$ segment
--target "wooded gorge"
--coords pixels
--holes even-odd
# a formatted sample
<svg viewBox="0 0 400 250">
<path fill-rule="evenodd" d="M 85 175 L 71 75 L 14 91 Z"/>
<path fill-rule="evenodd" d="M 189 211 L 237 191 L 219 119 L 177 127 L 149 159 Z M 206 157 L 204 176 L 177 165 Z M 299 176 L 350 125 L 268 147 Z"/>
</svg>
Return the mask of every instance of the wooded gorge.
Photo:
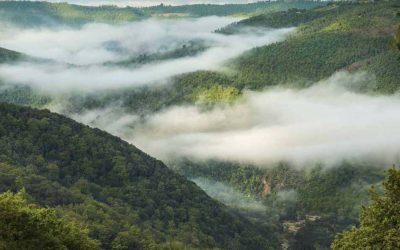
<svg viewBox="0 0 400 250">
<path fill-rule="evenodd" d="M 400 4 L 395 0 L 370 2 L 362 1 L 343 2 L 293 1 L 211 4 L 136 6 L 84 6 L 65 3 L 14 1 L 0 1 L 0 153 L 0 249 L 296 249 L 395 249 L 399 247 L 398 182 L 400 102 L 398 97 L 400 73 Z"/>
</svg>

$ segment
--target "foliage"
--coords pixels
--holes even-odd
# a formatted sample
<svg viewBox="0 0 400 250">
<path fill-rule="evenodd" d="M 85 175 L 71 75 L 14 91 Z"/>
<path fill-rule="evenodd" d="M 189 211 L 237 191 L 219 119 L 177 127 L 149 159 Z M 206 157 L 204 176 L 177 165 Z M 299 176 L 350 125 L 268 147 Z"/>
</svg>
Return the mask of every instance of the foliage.
<svg viewBox="0 0 400 250">
<path fill-rule="evenodd" d="M 81 25 L 90 22 L 104 22 L 109 23 L 133 21 L 143 18 L 147 16 L 144 12 L 139 9 L 130 7 L 122 8 L 118 8 L 114 6 L 106 6 L 94 7 L 73 5 L 66 3 L 33 2 L 26 1 L 0 1 L 0 20 L 21 26 L 53 26 L 62 24 L 73 25 Z"/>
<path fill-rule="evenodd" d="M 291 2 L 283 1 L 262 1 L 258 2 L 245 4 L 225 4 L 221 5 L 217 4 L 193 4 L 178 6 L 161 5 L 149 7 L 142 9 L 147 13 L 154 15 L 171 14 L 184 14 L 192 16 L 222 16 L 243 14 L 247 14 L 254 15 L 254 13 L 272 12 L 290 9 L 291 8 L 307 9 L 326 4 L 319 1 L 295 1 Z"/>
<path fill-rule="evenodd" d="M 397 21 L 396 14 L 399 7 L 389 2 L 375 4 L 335 4 L 307 11 L 312 16 L 319 16 L 312 21 L 307 22 L 300 27 L 299 33 L 285 41 L 267 46 L 260 47 L 253 50 L 241 57 L 234 63 L 234 67 L 239 73 L 237 84 L 254 89 L 259 89 L 265 86 L 281 84 L 293 84 L 299 86 L 303 86 L 330 76 L 336 71 L 351 68 L 352 71 L 365 69 L 369 62 L 375 64 L 374 60 L 382 60 L 382 55 L 388 51 L 387 44 Z M 377 85 L 376 90 L 388 90 L 393 91 L 397 90 L 398 86 L 393 86 L 397 78 L 397 70 L 389 70 L 383 74 L 377 74 Z M 391 61 L 397 56 L 391 53 L 384 55 L 385 61 Z M 285 21 L 286 14 L 281 14 Z"/>
<path fill-rule="evenodd" d="M 199 41 L 190 41 L 184 44 L 180 47 L 169 51 L 153 53 L 149 54 L 142 54 L 138 56 L 133 57 L 126 60 L 106 63 L 105 65 L 117 66 L 134 67 L 140 66 L 144 64 L 156 62 L 166 60 L 194 56 L 202 52 L 208 48 L 203 42 Z"/>
<path fill-rule="evenodd" d="M 188 160 L 171 163 L 174 169 L 192 179 L 203 178 L 227 184 L 241 193 L 263 202 L 266 215 L 256 215 L 257 220 L 266 223 L 269 227 L 278 229 L 285 221 L 297 221 L 306 220 L 305 224 L 292 239 L 291 243 L 292 249 L 308 249 L 318 244 L 322 249 L 327 249 L 333 239 L 335 234 L 349 226 L 356 224 L 361 206 L 367 202 L 367 186 L 379 182 L 382 178 L 382 169 L 372 166 L 367 166 L 356 163 L 345 162 L 329 168 L 318 165 L 309 166 L 305 169 L 300 170 L 287 163 L 272 164 L 259 168 L 252 165 L 217 161 L 195 162 Z M 310 215 L 319 217 L 314 222 L 306 219 Z M 255 215 L 238 210 L 243 214 L 252 219 Z M 265 193 L 264 185 L 268 185 L 270 193 Z"/>
<path fill-rule="evenodd" d="M 394 49 L 399 50 L 400 50 L 400 24 L 397 30 L 393 35 L 391 40 L 390 41 L 389 46 Z"/>
<path fill-rule="evenodd" d="M 332 245 L 332 249 L 400 249 L 400 171 L 394 168 L 388 170 L 383 186 L 384 193 L 380 194 L 373 188 L 370 195 L 371 203 L 363 208 L 360 217 L 360 227 L 354 227 L 337 235 L 335 240 Z"/>
<path fill-rule="evenodd" d="M 241 216 L 233 216 L 220 204 L 211 199 L 193 183 L 168 169 L 163 163 L 152 158 L 131 145 L 102 131 L 84 126 L 62 116 L 43 110 L 38 110 L 0 103 L 0 161 L 18 167 L 12 168 L 3 167 L 1 186 L 2 191 L 25 188 L 28 194 L 41 204 L 59 207 L 59 211 L 64 215 L 85 222 L 88 226 L 92 237 L 101 241 L 102 248 L 110 249 L 114 246 L 120 247 L 122 239 L 128 237 L 131 243 L 151 246 L 172 241 L 179 241 L 188 247 L 199 248 L 210 248 L 215 247 L 228 248 L 234 244 L 241 249 L 268 249 L 276 244 L 275 238 L 266 239 L 262 234 L 268 235 L 264 229 L 252 224 Z M 137 242 L 137 230 L 131 226 L 139 228 L 141 233 L 151 241 Z"/>
<path fill-rule="evenodd" d="M 284 42 L 278 43 L 265 47 L 257 48 L 242 57 L 236 62 L 235 67 L 239 72 L 237 83 L 253 89 L 260 89 L 266 86 L 282 84 L 291 84 L 299 86 L 303 86 L 328 77 L 338 70 L 343 69 L 354 63 L 377 55 L 386 51 L 387 39 L 382 37 L 373 38 L 359 34 L 347 33 L 322 33 L 296 37 Z"/>
<path fill-rule="evenodd" d="M 239 91 L 236 88 L 229 86 L 224 87 L 220 85 L 213 85 L 210 87 L 197 90 L 193 95 L 193 97 L 194 101 L 202 103 L 231 103 L 237 99 L 239 95 Z"/>
<path fill-rule="evenodd" d="M 398 88 L 399 66 L 398 52 L 388 49 L 387 44 L 397 22 L 396 14 L 400 8 L 392 2 L 354 4 L 352 3 L 334 3 L 318 8 L 300 11 L 296 10 L 290 10 L 262 16 L 270 21 L 266 23 L 261 22 L 253 25 L 270 25 L 269 22 L 276 21 L 276 26 L 283 25 L 288 21 L 301 25 L 299 32 L 284 41 L 254 49 L 230 63 L 231 73 L 226 73 L 211 71 L 202 71 L 184 74 L 173 78 L 170 84 L 153 87 L 125 88 L 121 90 L 107 91 L 79 95 L 65 96 L 61 101 L 68 106 L 65 112 L 77 112 L 87 109 L 107 107 L 109 104 L 117 102 L 128 111 L 143 114 L 150 112 L 155 112 L 169 106 L 196 102 L 198 94 L 211 88 L 224 89 L 228 86 L 236 94 L 236 89 L 240 95 L 243 89 L 259 90 L 268 86 L 281 85 L 287 85 L 297 87 L 303 87 L 328 77 L 338 70 L 346 70 L 351 71 L 366 70 L 375 76 L 376 84 L 365 86 L 364 91 L 374 91 L 380 93 L 394 93 Z M 121 65 L 131 67 L 140 64 L 173 57 L 180 57 L 203 50 L 201 45 L 194 43 L 176 51 L 163 54 L 145 55 L 122 62 Z M 37 104 L 44 105 L 51 101 L 47 98 L 42 98 L 32 90 L 26 89 L 21 92 L 15 91 L 10 91 L 0 96 L 0 100 L 27 105 Z M 218 103 L 224 100 L 215 100 L 225 95 L 215 95 L 213 103 Z M 243 23 L 251 26 L 253 18 Z"/>
<path fill-rule="evenodd" d="M 244 14 L 248 14 L 258 12 L 285 10 L 289 8 L 310 8 L 325 4 L 321 2 L 303 1 L 289 3 L 283 2 L 261 2 L 245 4 L 233 4 L 221 5 L 203 4 L 176 6 L 168 6 L 162 5 L 144 8 L 135 8 L 131 7 L 119 8 L 115 6 L 100 6 L 96 7 L 88 6 L 82 6 L 65 3 L 60 3 L 17 1 L 0 1 L 0 20 L 24 27 L 41 26 L 53 26 L 61 24 L 74 25 L 82 25 L 89 22 L 119 23 L 124 22 L 134 21 L 149 17 L 152 15 L 168 17 L 171 16 L 209 16 L 213 15 L 222 16 Z"/>
<path fill-rule="evenodd" d="M 295 8 L 291 8 L 286 10 L 263 14 L 254 16 L 229 25 L 218 30 L 219 33 L 226 34 L 233 34 L 239 32 L 241 28 L 252 27 L 268 27 L 273 28 L 294 27 L 321 17 L 324 17 L 327 13 L 327 11 L 317 11 L 302 9 Z M 331 12 L 332 11 L 329 7 L 328 11 Z M 323 8 L 318 8 L 318 10 L 325 9 Z"/>
<path fill-rule="evenodd" d="M 88 237 L 88 230 L 84 229 L 74 222 L 57 217 L 55 210 L 47 208 L 42 208 L 27 201 L 24 197 L 24 193 L 20 192 L 16 194 L 10 192 L 0 193 L 0 249 L 72 249 L 80 250 L 100 249 L 97 242 Z"/>
</svg>

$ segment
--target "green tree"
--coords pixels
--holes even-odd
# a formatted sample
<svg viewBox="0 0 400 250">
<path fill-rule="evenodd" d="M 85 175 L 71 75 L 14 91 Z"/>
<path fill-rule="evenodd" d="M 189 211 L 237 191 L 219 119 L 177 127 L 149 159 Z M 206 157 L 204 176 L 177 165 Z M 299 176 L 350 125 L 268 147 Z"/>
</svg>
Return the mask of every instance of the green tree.
<svg viewBox="0 0 400 250">
<path fill-rule="evenodd" d="M 142 232 L 141 232 L 139 228 L 132 226 L 128 231 L 124 231 L 119 233 L 113 241 L 112 244 L 112 249 L 115 250 L 151 250 L 156 249 L 156 245 L 152 240 L 150 236 L 148 236 Z"/>
<path fill-rule="evenodd" d="M 34 204 L 29 203 L 24 197 L 24 191 L 14 194 L 8 191 L 0 195 L 0 249 L 7 249 L 12 250 L 17 249 L 21 250 L 30 249 L 61 249 L 86 250 L 99 249 L 98 242 L 88 237 L 88 231 L 79 227 L 75 223 L 67 221 L 58 217 L 53 209 L 45 208 L 41 208 Z"/>
<path fill-rule="evenodd" d="M 372 202 L 367 206 L 363 208 L 360 217 L 360 227 L 354 227 L 337 235 L 331 246 L 334 249 L 400 249 L 400 171 L 393 168 L 387 171 L 386 179 L 383 183 L 383 194 L 380 194 L 372 188 L 370 196 Z"/>
<path fill-rule="evenodd" d="M 394 33 L 389 45 L 390 47 L 395 49 L 400 50 L 400 26 L 399 24 L 397 31 Z"/>
</svg>

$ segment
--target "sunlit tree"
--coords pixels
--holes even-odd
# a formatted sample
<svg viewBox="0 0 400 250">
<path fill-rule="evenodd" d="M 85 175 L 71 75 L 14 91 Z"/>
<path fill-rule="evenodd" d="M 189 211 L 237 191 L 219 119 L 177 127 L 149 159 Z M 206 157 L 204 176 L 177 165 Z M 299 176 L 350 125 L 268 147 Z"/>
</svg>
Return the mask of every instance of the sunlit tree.
<svg viewBox="0 0 400 250">
<path fill-rule="evenodd" d="M 383 183 L 383 188 L 384 192 L 381 194 L 372 188 L 370 196 L 371 202 L 368 206 L 363 207 L 360 217 L 360 224 L 358 227 L 354 227 L 337 235 L 335 240 L 332 245 L 332 249 L 400 249 L 400 171 L 393 168 L 387 171 L 386 179 Z"/>
<path fill-rule="evenodd" d="M 42 208 L 34 204 L 30 203 L 24 198 L 25 194 L 21 192 L 14 194 L 10 192 L 0 194 L 0 249 L 18 250 L 33 249 L 59 249 L 86 250 L 99 249 L 98 242 L 88 237 L 88 230 L 83 229 L 72 222 L 57 217 L 55 210 L 47 208 Z"/>
</svg>

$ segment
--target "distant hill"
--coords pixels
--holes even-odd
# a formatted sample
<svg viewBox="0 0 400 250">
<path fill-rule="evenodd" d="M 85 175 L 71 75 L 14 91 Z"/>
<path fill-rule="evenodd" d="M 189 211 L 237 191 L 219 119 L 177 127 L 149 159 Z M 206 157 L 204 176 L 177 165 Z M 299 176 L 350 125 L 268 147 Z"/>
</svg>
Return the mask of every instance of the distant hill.
<svg viewBox="0 0 400 250">
<path fill-rule="evenodd" d="M 270 13 L 278 11 L 283 11 L 294 8 L 301 9 L 308 9 L 327 4 L 322 1 L 295 1 L 291 2 L 287 1 L 259 1 L 261 2 L 242 4 L 193 4 L 178 6 L 161 5 L 143 8 L 144 11 L 152 15 L 161 16 L 179 16 L 179 14 L 199 17 L 200 16 L 210 16 L 214 15 L 217 16 L 240 15 L 252 15 L 264 13 Z"/>
<path fill-rule="evenodd" d="M 148 16 L 142 10 L 135 8 L 128 7 L 124 8 L 120 8 L 113 6 L 106 6 L 96 7 L 82 6 L 65 3 L 33 2 L 27 1 L 0 1 L 0 21 L 7 22 L 20 26 L 45 26 L 68 25 L 81 25 L 90 22 L 100 22 L 111 23 L 133 21 L 141 19 Z"/>
<path fill-rule="evenodd" d="M 3 48 L 0 47 L 0 63 L 4 63 L 17 60 L 26 58 L 26 56 L 21 53 L 10 50 Z"/>
<path fill-rule="evenodd" d="M 326 6 L 305 11 L 299 10 L 292 10 L 272 14 L 253 17 L 221 30 L 223 32 L 231 33 L 244 27 L 279 27 L 298 26 L 298 33 L 285 41 L 251 50 L 233 63 L 233 67 L 239 72 L 235 82 L 241 87 L 257 89 L 267 86 L 282 84 L 291 84 L 306 85 L 327 77 L 339 70 L 347 70 L 351 71 L 366 70 L 376 75 L 377 79 L 376 91 L 383 93 L 392 93 L 399 88 L 397 80 L 400 77 L 396 61 L 399 52 L 389 49 L 388 43 L 396 29 L 400 19 L 397 14 L 400 10 L 400 6 L 395 0 L 377 3 L 331 3 Z M 381 65 L 380 69 L 376 66 L 377 62 Z"/>
<path fill-rule="evenodd" d="M 147 155 L 131 145 L 102 131 L 82 125 L 72 120 L 45 110 L 39 110 L 0 103 L 0 191 L 16 191 L 22 188 L 39 204 L 57 208 L 62 216 L 74 218 L 86 224 L 89 228 L 91 237 L 100 241 L 104 249 L 110 249 L 114 240 L 123 235 L 129 238 L 132 227 L 137 228 L 147 244 L 154 244 L 159 246 L 183 246 L 197 248 L 252 249 L 272 249 L 276 247 L 276 240 L 273 234 L 254 225 L 241 217 L 230 214 L 224 206 L 210 198 L 196 185 L 170 170 L 161 162 Z M 172 247 L 164 249 L 181 249 Z"/>
<path fill-rule="evenodd" d="M 286 10 L 292 8 L 307 9 L 326 4 L 322 2 L 307 1 L 291 2 L 263 2 L 244 4 L 233 4 L 221 5 L 203 4 L 176 6 L 161 5 L 143 8 L 127 7 L 123 8 L 115 6 L 83 6 L 65 3 L 56 3 L 31 1 L 0 1 L 0 21 L 11 23 L 23 27 L 46 26 L 69 25 L 81 25 L 90 22 L 117 23 L 135 21 L 152 16 L 163 17 L 180 17 L 184 16 L 199 17 L 204 16 L 253 15 L 256 13 L 261 13 Z"/>
</svg>

